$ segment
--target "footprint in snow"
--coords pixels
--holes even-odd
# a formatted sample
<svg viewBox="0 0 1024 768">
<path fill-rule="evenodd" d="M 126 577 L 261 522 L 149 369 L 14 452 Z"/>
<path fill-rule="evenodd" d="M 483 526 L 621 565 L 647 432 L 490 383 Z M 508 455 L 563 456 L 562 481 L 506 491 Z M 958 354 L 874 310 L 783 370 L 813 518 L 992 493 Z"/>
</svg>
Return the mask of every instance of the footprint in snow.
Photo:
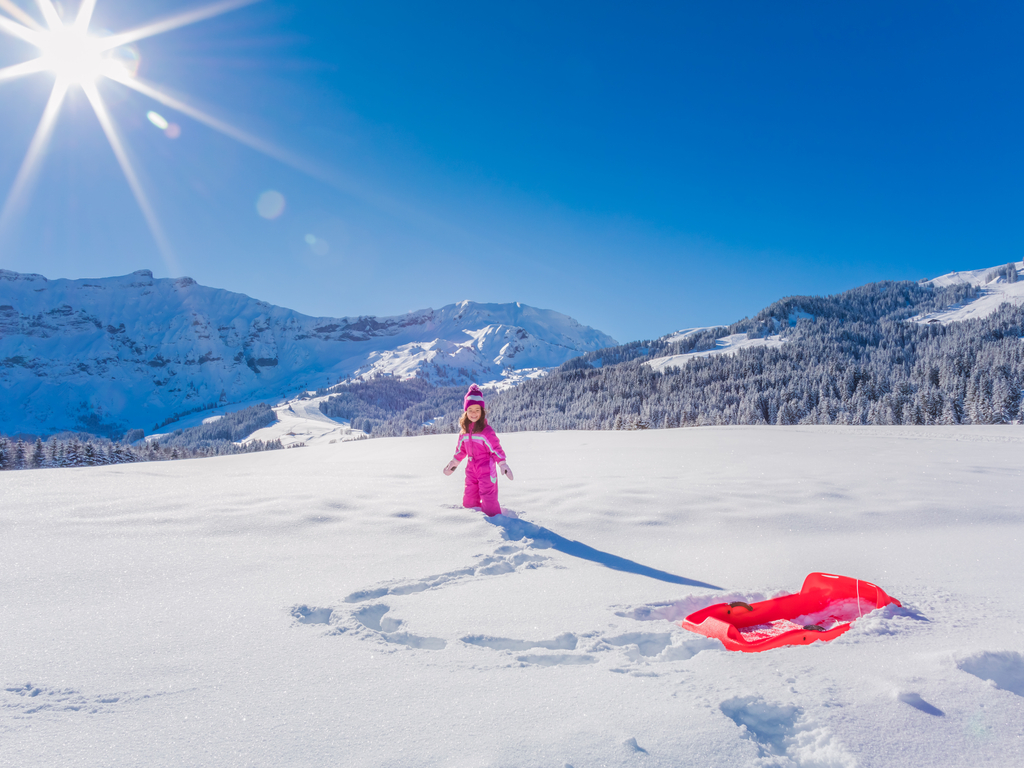
<svg viewBox="0 0 1024 768">
<path fill-rule="evenodd" d="M 331 627 L 330 635 L 342 634 L 352 631 L 357 636 L 367 639 L 374 639 L 415 649 L 432 650 L 442 650 L 447 646 L 447 642 L 440 638 L 418 636 L 402 630 L 403 621 L 393 616 L 389 616 L 390 606 L 383 604 L 365 605 L 347 614 L 339 610 L 327 608 L 310 608 L 302 605 L 292 609 L 292 614 L 299 623 L 327 625 Z"/>
<path fill-rule="evenodd" d="M 463 643 L 467 644 L 501 651 L 520 652 L 533 649 L 564 650 L 571 651 L 576 649 L 578 641 L 576 635 L 566 632 L 551 640 L 529 641 L 479 635 L 472 635 L 461 638 Z"/>
<path fill-rule="evenodd" d="M 801 707 L 792 704 L 770 703 L 757 696 L 744 696 L 725 700 L 719 705 L 720 711 L 740 728 L 742 738 L 752 741 L 756 745 L 759 757 L 767 764 L 781 764 L 799 766 L 830 766 L 834 768 L 854 768 L 856 761 L 825 727 L 816 727 Z"/>
<path fill-rule="evenodd" d="M 474 578 L 502 575 L 538 567 L 545 563 L 549 558 L 531 553 L 520 547 L 500 546 L 494 554 L 477 556 L 478 562 L 473 565 L 443 573 L 418 579 L 397 581 L 393 583 L 356 591 L 344 598 L 345 603 L 357 603 L 380 599 L 389 595 L 408 595 L 448 586 Z"/>
<path fill-rule="evenodd" d="M 722 650 L 721 642 L 713 639 L 695 636 L 690 640 L 690 633 L 679 632 L 649 633 L 637 632 L 627 633 L 613 637 L 603 637 L 600 642 L 618 648 L 625 648 L 628 660 L 635 662 L 647 661 L 654 662 L 688 661 L 703 650 Z M 673 645 L 674 639 L 681 641 Z"/>
<path fill-rule="evenodd" d="M 290 611 L 297 624 L 329 627 L 328 635 L 352 632 L 357 636 L 418 649 L 441 650 L 448 646 L 443 638 L 421 637 L 405 631 L 402 621 L 391 614 L 391 606 L 382 601 L 388 597 L 412 595 L 473 580 L 523 571 L 544 565 L 550 559 L 529 550 L 546 547 L 546 542 L 526 541 L 524 545 L 506 539 L 491 555 L 479 555 L 474 565 L 418 579 L 396 581 L 356 591 L 343 598 L 345 606 L 331 607 L 298 605 Z M 630 632 L 605 636 L 598 632 L 586 633 L 589 644 L 584 653 L 565 653 L 578 650 L 579 638 L 575 633 L 566 632 L 552 639 L 531 640 L 483 635 L 466 635 L 460 638 L 463 644 L 511 655 L 520 663 L 544 666 L 596 664 L 599 654 L 624 651 L 627 661 L 640 664 L 685 661 L 704 650 L 721 648 L 717 641 L 691 636 L 682 630 L 673 631 L 669 624 L 669 632 Z M 686 600 L 676 604 L 657 604 L 616 613 L 619 617 L 668 622 L 683 606 L 690 607 Z M 711 598 L 703 596 L 695 600 L 706 601 Z M 618 672 L 634 671 L 627 669 L 614 669 Z"/>
<path fill-rule="evenodd" d="M 353 610 L 343 607 L 330 607 L 298 605 L 291 608 L 290 614 L 298 624 L 330 627 L 328 634 L 342 634 L 353 630 L 360 635 L 416 649 L 441 650 L 448 645 L 442 638 L 422 637 L 400 630 L 403 622 L 393 616 L 388 616 L 391 607 L 377 601 L 390 596 L 406 596 L 446 587 L 469 580 L 503 575 L 540 567 L 550 558 L 529 552 L 526 547 L 506 543 L 499 546 L 492 555 L 478 555 L 476 564 L 419 579 L 400 580 L 356 591 L 343 598 L 345 604 L 362 606 Z M 520 650 L 536 647 L 547 647 L 524 644 Z"/>
<path fill-rule="evenodd" d="M 300 623 L 305 624 L 329 624 L 333 613 L 333 609 L 329 608 L 310 607 L 305 605 L 300 605 L 294 607 L 291 611 L 292 616 Z"/>
<path fill-rule="evenodd" d="M 542 666 L 577 666 L 594 664 L 599 660 L 595 657 L 587 654 L 530 654 L 516 657 L 516 660 L 523 664 L 528 664 Z"/>
</svg>

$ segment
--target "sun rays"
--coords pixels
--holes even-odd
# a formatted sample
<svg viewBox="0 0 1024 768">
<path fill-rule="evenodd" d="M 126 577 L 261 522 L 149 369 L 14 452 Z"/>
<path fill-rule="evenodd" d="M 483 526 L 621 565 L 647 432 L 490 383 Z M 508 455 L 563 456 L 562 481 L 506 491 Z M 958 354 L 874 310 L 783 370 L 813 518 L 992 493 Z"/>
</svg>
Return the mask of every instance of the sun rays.
<svg viewBox="0 0 1024 768">
<path fill-rule="evenodd" d="M 41 23 L 13 0 L 0 0 L 0 32 L 28 43 L 39 51 L 38 57 L 0 70 L 0 86 L 13 79 L 50 72 L 54 81 L 46 106 L 0 213 L 0 233 L 4 230 L 20 207 L 26 204 L 31 186 L 52 135 L 65 98 L 72 87 L 81 87 L 91 106 L 169 270 L 176 273 L 172 249 L 133 166 L 125 146 L 96 84 L 105 79 L 116 82 L 182 113 L 261 152 L 280 158 L 280 152 L 273 147 L 165 93 L 156 85 L 137 80 L 135 68 L 128 63 L 138 57 L 117 55 L 119 50 L 144 39 L 202 21 L 262 1 L 258 0 L 223 0 L 123 32 L 101 36 L 89 34 L 89 29 L 98 0 L 81 0 L 77 13 L 70 22 L 63 20 L 53 0 L 34 0 L 45 24 Z"/>
</svg>

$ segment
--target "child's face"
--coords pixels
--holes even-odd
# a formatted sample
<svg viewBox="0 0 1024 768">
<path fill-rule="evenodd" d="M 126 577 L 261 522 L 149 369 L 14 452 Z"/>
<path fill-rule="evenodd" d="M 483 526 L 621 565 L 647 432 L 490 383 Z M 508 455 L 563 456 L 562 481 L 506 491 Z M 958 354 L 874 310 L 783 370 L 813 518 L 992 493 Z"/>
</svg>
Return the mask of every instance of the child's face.
<svg viewBox="0 0 1024 768">
<path fill-rule="evenodd" d="M 471 422 L 475 423 L 481 418 L 482 414 L 482 408 L 478 405 L 471 405 L 466 412 L 468 417 Z"/>
</svg>

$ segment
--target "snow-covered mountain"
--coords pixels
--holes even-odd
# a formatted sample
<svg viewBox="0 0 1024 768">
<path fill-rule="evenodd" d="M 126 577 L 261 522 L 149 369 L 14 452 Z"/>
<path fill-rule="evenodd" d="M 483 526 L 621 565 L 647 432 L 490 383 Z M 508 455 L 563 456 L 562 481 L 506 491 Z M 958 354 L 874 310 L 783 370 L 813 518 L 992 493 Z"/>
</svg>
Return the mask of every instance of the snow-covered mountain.
<svg viewBox="0 0 1024 768">
<path fill-rule="evenodd" d="M 215 404 L 284 395 L 302 388 L 322 387 L 348 376 L 390 375 L 424 377 L 437 384 L 499 381 L 504 377 L 521 379 L 532 371 L 558 365 L 582 353 L 618 343 L 614 339 L 557 312 L 515 304 L 479 304 L 468 301 L 393 317 L 315 318 L 233 292 L 202 286 L 190 278 L 156 278 L 146 269 L 122 277 L 70 280 L 0 270 L 0 432 L 44 433 L 62 429 L 82 429 L 98 433 L 116 433 L 133 427 L 149 430 L 169 417 Z"/>
<path fill-rule="evenodd" d="M 1024 282 L 1019 277 L 1024 265 L 1012 264 L 969 271 L 952 272 L 927 282 L 939 288 L 961 284 L 972 285 L 980 289 L 980 295 L 974 300 L 965 304 L 951 307 L 941 312 L 931 313 L 919 318 L 919 323 L 937 322 L 945 324 L 971 319 L 979 319 L 990 316 L 1004 304 L 1024 305 Z"/>
</svg>

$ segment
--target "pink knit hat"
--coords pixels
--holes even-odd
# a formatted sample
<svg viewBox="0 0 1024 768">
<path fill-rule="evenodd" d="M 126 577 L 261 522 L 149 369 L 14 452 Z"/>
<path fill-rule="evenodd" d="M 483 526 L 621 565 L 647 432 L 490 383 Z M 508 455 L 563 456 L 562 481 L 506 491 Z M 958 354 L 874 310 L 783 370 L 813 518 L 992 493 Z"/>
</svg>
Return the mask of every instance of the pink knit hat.
<svg viewBox="0 0 1024 768">
<path fill-rule="evenodd" d="M 471 405 L 478 405 L 482 408 L 485 408 L 483 393 L 475 382 L 469 388 L 464 399 L 464 410 L 468 410 Z"/>
</svg>

